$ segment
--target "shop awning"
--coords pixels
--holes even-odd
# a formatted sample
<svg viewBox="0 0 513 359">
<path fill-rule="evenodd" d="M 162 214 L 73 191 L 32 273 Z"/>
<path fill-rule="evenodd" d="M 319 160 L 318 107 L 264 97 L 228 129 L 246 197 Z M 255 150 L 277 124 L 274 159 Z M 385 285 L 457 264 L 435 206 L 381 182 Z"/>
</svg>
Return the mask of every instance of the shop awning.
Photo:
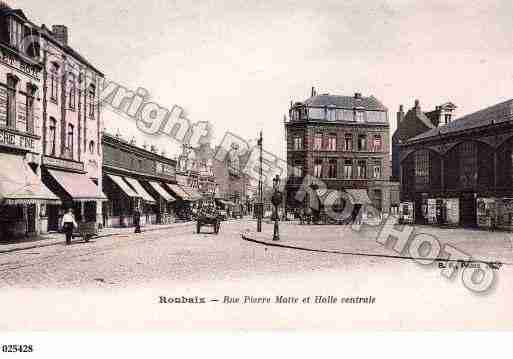
<svg viewBox="0 0 513 359">
<path fill-rule="evenodd" d="M 198 190 L 192 187 L 186 186 L 182 186 L 183 190 L 189 194 L 190 196 L 190 200 L 193 201 L 197 201 L 202 199 L 203 197 L 199 192 Z"/>
<path fill-rule="evenodd" d="M 138 193 L 133 190 L 123 179 L 122 177 L 109 174 L 107 174 L 107 176 L 129 197 L 140 197 Z"/>
<path fill-rule="evenodd" d="M 97 185 L 84 174 L 70 172 L 66 172 L 58 170 L 48 169 L 48 171 L 51 175 L 74 201 L 94 201 L 99 200 L 106 201 L 107 197 L 99 190 Z"/>
<path fill-rule="evenodd" d="M 57 204 L 61 203 L 60 199 L 48 189 L 25 161 L 24 156 L 4 153 L 0 155 L 0 204 L 12 205 L 21 204 L 34 204 L 38 203 Z"/>
<path fill-rule="evenodd" d="M 344 190 L 348 193 L 351 198 L 353 204 L 372 204 L 372 202 L 369 197 L 366 189 L 346 189 Z"/>
<path fill-rule="evenodd" d="M 167 186 L 179 197 L 184 201 L 192 201 L 191 196 L 180 186 L 176 184 L 174 184 L 166 183 Z"/>
<path fill-rule="evenodd" d="M 145 201 L 149 203 L 156 203 L 156 201 L 143 187 L 139 182 L 139 181 L 133 178 L 127 177 L 123 178 L 126 180 L 139 195 Z"/>
<path fill-rule="evenodd" d="M 168 202 L 175 202 L 176 200 L 173 196 L 166 191 L 158 182 L 152 182 L 150 181 L 149 183 L 162 198 Z"/>
</svg>

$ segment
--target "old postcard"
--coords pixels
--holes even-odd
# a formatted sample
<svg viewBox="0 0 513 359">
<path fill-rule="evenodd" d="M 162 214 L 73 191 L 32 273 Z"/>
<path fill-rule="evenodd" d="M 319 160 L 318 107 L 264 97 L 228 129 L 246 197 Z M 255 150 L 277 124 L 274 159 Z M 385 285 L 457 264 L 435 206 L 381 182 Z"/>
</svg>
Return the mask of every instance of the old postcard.
<svg viewBox="0 0 513 359">
<path fill-rule="evenodd" d="M 114 332 L 124 330 L 165 332 L 286 330 L 301 331 L 464 331 L 513 329 L 513 279 L 513 45 L 511 33 L 513 6 L 512 1 L 419 1 L 397 0 L 341 1 L 128 1 L 1 0 L 0 5 L 0 289 L 0 331 Z M 2 352 L 33 352 L 31 343 L 0 342 Z"/>
</svg>

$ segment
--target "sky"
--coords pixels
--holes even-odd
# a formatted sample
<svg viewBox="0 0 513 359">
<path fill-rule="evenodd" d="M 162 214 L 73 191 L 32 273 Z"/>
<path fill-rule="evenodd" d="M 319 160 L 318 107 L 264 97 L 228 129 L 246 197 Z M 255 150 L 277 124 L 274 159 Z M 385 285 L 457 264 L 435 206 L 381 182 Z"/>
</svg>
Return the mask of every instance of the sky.
<svg viewBox="0 0 513 359">
<path fill-rule="evenodd" d="M 457 117 L 512 98 L 513 62 L 513 4 L 512 0 L 484 1 L 467 0 L 419 1 L 404 0 L 288 1 L 127 0 L 89 1 L 54 0 L 50 2 L 36 0 L 8 0 L 11 6 L 22 8 L 30 19 L 39 24 L 63 24 L 69 27 L 71 44 L 110 79 L 134 89 L 144 87 L 150 91 L 152 100 L 168 108 L 178 105 L 184 108 L 191 121 L 208 121 L 214 125 L 214 143 L 220 141 L 227 130 L 250 140 L 263 130 L 265 148 L 279 156 L 285 156 L 283 117 L 287 113 L 291 101 L 302 101 L 309 97 L 312 85 L 321 93 L 349 95 L 359 92 L 366 96 L 374 95 L 388 108 L 391 130 L 395 129 L 396 112 L 401 103 L 409 110 L 417 97 L 425 111 L 450 100 L 457 105 Z M 146 141 L 129 120 L 109 118 L 106 129 L 119 132 L 128 137 L 135 135 Z M 178 153 L 179 147 L 168 137 L 153 140 L 169 154 Z"/>
</svg>

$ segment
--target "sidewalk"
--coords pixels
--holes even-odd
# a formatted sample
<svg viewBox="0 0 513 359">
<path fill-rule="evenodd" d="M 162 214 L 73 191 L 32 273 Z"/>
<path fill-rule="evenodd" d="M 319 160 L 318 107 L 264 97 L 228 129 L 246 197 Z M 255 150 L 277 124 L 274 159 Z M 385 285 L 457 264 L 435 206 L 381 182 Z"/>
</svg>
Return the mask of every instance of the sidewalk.
<svg viewBox="0 0 513 359">
<path fill-rule="evenodd" d="M 262 233 L 257 233 L 253 231 L 244 233 L 243 239 L 265 246 L 286 248 L 312 252 L 364 256 L 372 256 L 401 259 L 408 259 L 412 256 L 407 245 L 404 253 L 396 253 L 389 245 L 385 246 L 378 242 L 378 230 L 366 229 L 358 232 L 352 230 L 351 226 L 334 226 L 330 225 L 314 226 L 280 223 L 280 241 L 272 241 L 273 231 L 271 226 L 266 227 Z M 488 262 L 500 262 L 511 265 L 513 264 L 513 239 L 510 233 L 496 232 L 487 232 L 455 228 L 447 229 L 428 226 L 417 226 L 413 235 L 429 235 L 438 240 L 442 249 L 448 244 L 462 252 L 461 256 L 453 253 L 452 260 L 466 260 L 464 254 L 471 256 L 473 260 Z M 427 258 L 439 258 L 440 253 L 431 253 Z M 443 251 L 441 257 L 446 258 L 447 254 Z"/>
<path fill-rule="evenodd" d="M 44 235 L 25 241 L 23 241 L 18 243 L 0 244 L 0 254 L 45 247 L 51 246 L 59 244 L 64 244 L 65 242 L 64 234 L 60 233 L 52 233 Z M 125 228 L 105 228 L 101 230 L 99 235 L 93 239 L 106 238 L 116 236 L 133 234 L 134 230 L 133 226 Z M 185 226 L 194 223 L 192 222 L 179 222 L 165 225 L 148 225 L 141 228 L 142 232 L 150 232 Z"/>
</svg>

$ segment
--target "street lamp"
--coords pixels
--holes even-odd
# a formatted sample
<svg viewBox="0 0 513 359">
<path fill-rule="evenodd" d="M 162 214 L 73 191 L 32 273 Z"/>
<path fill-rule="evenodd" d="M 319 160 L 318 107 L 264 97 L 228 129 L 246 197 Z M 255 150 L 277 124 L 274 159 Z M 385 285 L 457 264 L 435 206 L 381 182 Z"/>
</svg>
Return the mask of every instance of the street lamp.
<svg viewBox="0 0 513 359">
<path fill-rule="evenodd" d="M 275 175 L 277 176 L 273 179 L 273 186 L 274 192 L 272 198 L 272 203 L 274 207 L 274 228 L 273 241 L 278 241 L 280 240 L 279 231 L 279 222 L 278 207 L 282 202 L 282 195 L 279 190 L 280 180 L 280 179 L 279 175 Z"/>
<path fill-rule="evenodd" d="M 262 228 L 263 206 L 263 184 L 262 180 L 263 174 L 263 168 L 262 164 L 263 160 L 263 134 L 261 130 L 260 137 L 258 141 L 259 151 L 260 152 L 259 161 L 260 166 L 259 171 L 258 195 L 258 203 L 255 209 L 257 217 L 257 232 L 262 232 Z"/>
</svg>

